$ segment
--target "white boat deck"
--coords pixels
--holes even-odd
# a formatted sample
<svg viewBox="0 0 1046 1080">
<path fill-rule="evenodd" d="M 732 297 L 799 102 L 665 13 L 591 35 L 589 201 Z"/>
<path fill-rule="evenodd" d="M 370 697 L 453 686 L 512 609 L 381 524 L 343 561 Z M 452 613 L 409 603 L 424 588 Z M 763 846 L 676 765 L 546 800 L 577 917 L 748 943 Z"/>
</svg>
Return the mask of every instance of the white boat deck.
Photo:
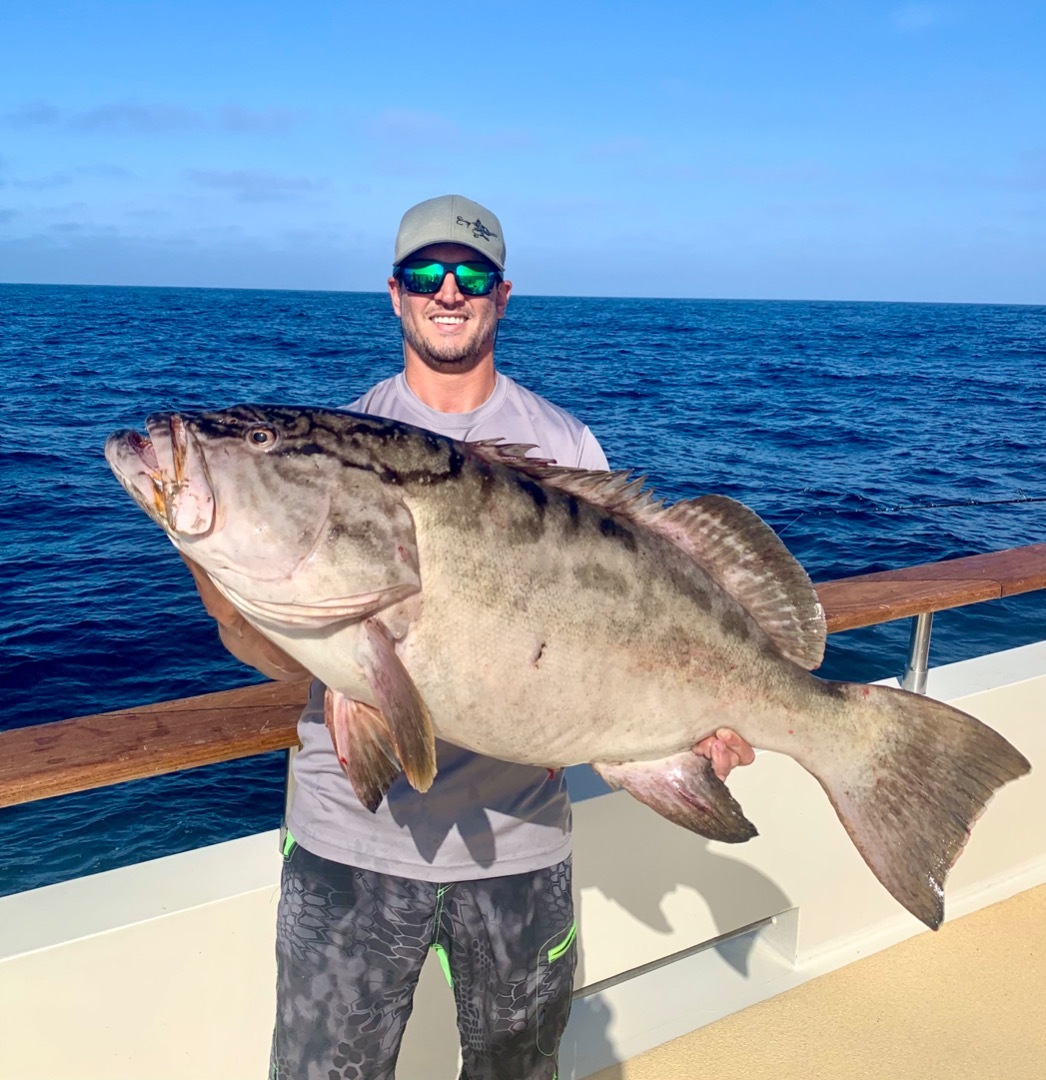
<svg viewBox="0 0 1046 1080">
<path fill-rule="evenodd" d="M 595 1074 L 592 1080 L 692 1080 L 704 1076 L 720 1080 L 1042 1080 L 1046 1075 L 1046 886 L 1041 886 L 943 925 L 937 935 L 920 935 Z"/>
</svg>

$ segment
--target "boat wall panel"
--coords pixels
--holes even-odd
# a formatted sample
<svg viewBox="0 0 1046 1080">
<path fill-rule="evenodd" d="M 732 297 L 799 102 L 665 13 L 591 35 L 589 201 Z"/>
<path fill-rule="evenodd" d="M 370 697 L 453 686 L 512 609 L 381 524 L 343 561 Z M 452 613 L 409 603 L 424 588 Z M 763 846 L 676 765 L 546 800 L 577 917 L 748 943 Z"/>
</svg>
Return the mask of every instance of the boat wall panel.
<svg viewBox="0 0 1046 1080">
<path fill-rule="evenodd" d="M 0 1011 L 6 1031 L 0 1042 L 0 1075 L 6 1080 L 161 1080 L 225 1080 L 266 1076 L 274 1003 L 274 965 L 271 946 L 277 897 L 271 887 L 213 903 L 7 960 L 0 964 Z"/>
</svg>

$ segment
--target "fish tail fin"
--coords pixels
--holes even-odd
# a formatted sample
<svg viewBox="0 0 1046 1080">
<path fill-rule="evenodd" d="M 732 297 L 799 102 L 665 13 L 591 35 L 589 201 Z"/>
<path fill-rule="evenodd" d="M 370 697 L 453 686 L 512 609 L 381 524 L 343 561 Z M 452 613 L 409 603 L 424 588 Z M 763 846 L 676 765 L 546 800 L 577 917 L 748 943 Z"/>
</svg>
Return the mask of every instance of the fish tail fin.
<svg viewBox="0 0 1046 1080">
<path fill-rule="evenodd" d="M 815 772 L 855 845 L 877 878 L 902 906 L 934 930 L 944 919 L 944 880 L 968 839 L 970 829 L 998 788 L 1028 772 L 1031 764 L 1002 736 L 972 716 L 934 699 L 887 687 L 828 682 L 830 692 L 841 693 L 868 710 L 866 751 L 854 762 Z"/>
</svg>

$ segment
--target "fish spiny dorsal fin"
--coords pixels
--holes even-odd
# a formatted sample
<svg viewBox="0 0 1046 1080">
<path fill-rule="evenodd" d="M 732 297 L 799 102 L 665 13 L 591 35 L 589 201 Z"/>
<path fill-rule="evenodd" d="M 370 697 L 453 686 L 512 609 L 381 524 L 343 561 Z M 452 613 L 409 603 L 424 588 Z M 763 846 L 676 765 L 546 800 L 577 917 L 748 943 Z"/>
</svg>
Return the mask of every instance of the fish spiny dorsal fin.
<svg viewBox="0 0 1046 1080">
<path fill-rule="evenodd" d="M 467 445 L 487 460 L 514 467 L 527 466 L 535 466 L 542 467 L 555 465 L 554 459 L 550 459 L 526 456 L 528 451 L 536 448 L 536 444 L 521 444 L 505 442 L 499 439 L 471 441 Z"/>
<path fill-rule="evenodd" d="M 785 656 L 809 670 L 817 668 L 823 659 L 826 637 L 825 615 L 808 575 L 769 526 L 755 512 L 726 496 L 710 495 L 665 507 L 644 485 L 646 480 L 627 471 L 609 472 L 566 468 L 525 456 L 528 447 L 489 441 L 469 444 L 485 458 L 513 468 L 556 489 L 624 517 L 665 537 L 685 552 L 746 609 Z"/>
<path fill-rule="evenodd" d="M 726 496 L 710 495 L 672 505 L 649 521 L 649 525 L 689 553 L 722 586 L 744 606 L 785 656 L 809 670 L 819 667 L 824 655 L 826 632 L 824 612 L 808 575 L 772 529 L 752 510 Z"/>
<path fill-rule="evenodd" d="M 469 448 L 487 461 L 510 467 L 565 493 L 573 495 L 604 509 L 622 513 L 639 521 L 637 516 L 650 508 L 659 509 L 664 504 L 645 488 L 646 477 L 636 477 L 628 471 L 589 470 L 560 466 L 553 460 L 526 456 L 526 452 L 534 447 L 528 444 L 511 444 L 495 440 L 483 440 L 468 443 Z"/>
</svg>

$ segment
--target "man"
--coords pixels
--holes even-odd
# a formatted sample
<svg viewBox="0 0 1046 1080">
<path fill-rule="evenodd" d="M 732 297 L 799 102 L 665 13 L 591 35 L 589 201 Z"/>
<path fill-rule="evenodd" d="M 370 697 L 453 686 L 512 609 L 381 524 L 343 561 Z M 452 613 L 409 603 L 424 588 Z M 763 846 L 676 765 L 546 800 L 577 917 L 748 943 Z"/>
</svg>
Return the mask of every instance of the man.
<svg viewBox="0 0 1046 1080">
<path fill-rule="evenodd" d="M 555 1077 L 557 1048 L 568 1016 L 575 960 L 570 851 L 570 809 L 562 773 L 495 760 L 437 741 L 438 776 L 429 792 L 421 795 L 400 777 L 373 815 L 359 803 L 339 764 L 323 719 L 323 687 L 315 681 L 301 721 L 277 930 L 278 998 L 270 1077 L 279 1080 L 343 1077 L 347 1080 L 385 1080 L 392 1076 L 416 981 L 429 950 L 436 951 L 456 997 L 464 1076 L 472 1080 L 535 1080 Z M 536 447 L 539 455 L 576 468 L 606 469 L 606 459 L 594 436 L 580 421 L 495 370 L 495 332 L 509 300 L 502 227 L 493 213 L 461 196 L 449 195 L 423 202 L 406 212 L 397 235 L 389 293 L 402 328 L 405 369 L 359 398 L 350 408 L 414 424 L 463 440 L 499 438 Z M 257 635 L 195 573 L 209 610 L 220 620 L 223 640 L 234 654 L 276 678 L 301 672 L 295 663 Z M 721 777 L 754 756 L 740 736 L 724 730 L 699 745 Z"/>
</svg>

